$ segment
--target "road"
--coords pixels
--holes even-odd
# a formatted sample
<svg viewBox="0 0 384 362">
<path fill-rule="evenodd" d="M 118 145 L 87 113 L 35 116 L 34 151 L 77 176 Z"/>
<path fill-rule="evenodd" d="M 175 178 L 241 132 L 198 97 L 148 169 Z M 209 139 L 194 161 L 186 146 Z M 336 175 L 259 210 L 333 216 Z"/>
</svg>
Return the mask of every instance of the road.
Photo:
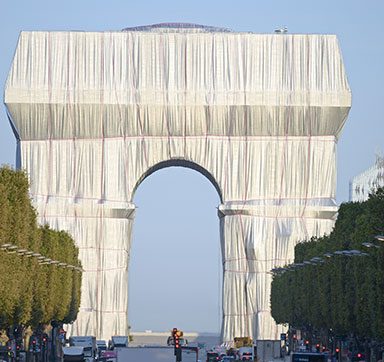
<svg viewBox="0 0 384 362">
<path fill-rule="evenodd" d="M 118 349 L 118 362 L 174 362 L 175 360 L 174 351 L 173 347 L 128 347 L 130 348 Z M 196 354 L 191 352 L 184 351 L 182 357 L 182 362 L 196 362 Z"/>
</svg>

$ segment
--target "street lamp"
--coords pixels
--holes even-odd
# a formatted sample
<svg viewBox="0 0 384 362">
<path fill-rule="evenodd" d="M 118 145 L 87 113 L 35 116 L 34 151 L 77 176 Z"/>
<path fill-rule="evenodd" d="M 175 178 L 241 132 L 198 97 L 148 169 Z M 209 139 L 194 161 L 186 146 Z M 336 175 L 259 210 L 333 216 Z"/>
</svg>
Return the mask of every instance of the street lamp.
<svg viewBox="0 0 384 362">
<path fill-rule="evenodd" d="M 287 271 L 287 269 L 282 267 L 279 267 L 271 269 L 271 272 L 274 274 L 278 274 L 283 273 Z M 80 268 L 76 267 L 74 268 L 77 270 Z"/>
<path fill-rule="evenodd" d="M 342 250 L 338 250 L 333 253 L 335 255 L 344 255 L 344 252 Z"/>
<path fill-rule="evenodd" d="M 56 265 L 60 267 L 67 268 L 80 272 L 83 272 L 83 268 L 75 266 L 49 258 L 36 252 L 21 248 L 16 245 L 10 243 L 0 244 L 0 250 L 6 251 L 7 253 L 12 254 L 16 253 L 20 256 L 31 257 L 35 257 L 40 265 Z M 280 272 L 285 272 L 284 268 L 275 268 Z M 270 270 L 275 273 L 275 269 Z"/>
<path fill-rule="evenodd" d="M 368 248 L 372 248 L 372 247 L 376 248 L 380 248 L 380 246 L 378 245 L 376 245 L 370 242 L 363 242 L 362 245 Z"/>
<path fill-rule="evenodd" d="M 19 248 L 15 245 L 12 244 L 6 248 L 6 252 L 10 254 L 16 253 L 16 249 L 17 249 Z"/>
<path fill-rule="evenodd" d="M 365 256 L 370 255 L 366 253 L 359 250 L 351 249 L 353 250 L 349 250 L 349 255 L 352 256 Z"/>
<path fill-rule="evenodd" d="M 344 253 L 342 254 L 350 257 L 356 256 L 360 256 L 360 251 L 356 250 L 343 250 L 342 252 Z"/>
<path fill-rule="evenodd" d="M 17 249 L 17 252 L 19 255 L 23 255 L 29 250 L 25 249 Z"/>
<path fill-rule="evenodd" d="M 314 257 L 310 259 L 311 262 L 316 264 L 320 264 L 325 262 L 324 261 L 322 258 L 318 257 Z"/>
</svg>

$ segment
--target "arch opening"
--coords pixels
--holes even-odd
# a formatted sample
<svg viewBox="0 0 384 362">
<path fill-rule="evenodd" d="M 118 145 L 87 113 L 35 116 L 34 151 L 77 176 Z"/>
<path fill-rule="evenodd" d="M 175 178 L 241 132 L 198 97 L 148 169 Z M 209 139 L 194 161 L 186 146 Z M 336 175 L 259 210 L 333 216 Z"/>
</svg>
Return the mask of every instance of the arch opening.
<svg viewBox="0 0 384 362">
<path fill-rule="evenodd" d="M 189 331 L 200 332 L 220 333 L 222 312 L 222 270 L 219 227 L 219 222 L 216 210 L 218 198 L 211 186 L 200 175 L 202 174 L 208 178 L 200 169 L 189 167 L 185 170 L 178 169 L 181 163 L 164 162 L 150 169 L 141 179 L 135 189 L 135 203 L 138 207 L 133 228 L 129 270 L 129 320 L 133 331 L 149 329 L 156 331 L 167 331 L 176 325 Z M 154 171 L 159 171 L 149 180 L 143 183 Z M 175 274 L 179 288 L 175 287 Z M 171 303 L 178 305 L 176 309 Z M 135 314 L 140 312 L 141 318 Z M 173 314 L 176 310 L 178 315 Z"/>
</svg>

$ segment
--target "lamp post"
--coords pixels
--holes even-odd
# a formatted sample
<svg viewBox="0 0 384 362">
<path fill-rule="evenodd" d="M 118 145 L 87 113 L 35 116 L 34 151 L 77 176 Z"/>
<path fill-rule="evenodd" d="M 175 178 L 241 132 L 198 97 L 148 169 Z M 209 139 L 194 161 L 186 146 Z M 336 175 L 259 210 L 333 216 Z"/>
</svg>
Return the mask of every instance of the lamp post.
<svg viewBox="0 0 384 362">
<path fill-rule="evenodd" d="M 362 246 L 364 246 L 368 248 L 380 248 L 380 246 L 372 243 L 373 242 L 364 242 L 363 241 Z"/>
<path fill-rule="evenodd" d="M 10 254 L 12 254 L 16 253 L 16 252 L 18 248 L 18 246 L 12 244 L 6 248 L 6 252 Z"/>
<path fill-rule="evenodd" d="M 379 241 L 384 242 L 384 235 L 376 235 L 374 238 Z"/>
<path fill-rule="evenodd" d="M 16 250 L 18 254 L 22 256 L 23 255 L 28 251 L 27 249 L 19 248 Z"/>
<path fill-rule="evenodd" d="M 54 260 L 38 253 L 27 249 L 21 248 L 11 243 L 0 244 L 0 250 L 5 251 L 9 254 L 16 254 L 23 257 L 32 257 L 36 258 L 39 265 L 56 265 L 60 267 L 69 269 L 73 270 L 77 272 L 83 272 L 82 268 L 67 263 Z"/>
</svg>

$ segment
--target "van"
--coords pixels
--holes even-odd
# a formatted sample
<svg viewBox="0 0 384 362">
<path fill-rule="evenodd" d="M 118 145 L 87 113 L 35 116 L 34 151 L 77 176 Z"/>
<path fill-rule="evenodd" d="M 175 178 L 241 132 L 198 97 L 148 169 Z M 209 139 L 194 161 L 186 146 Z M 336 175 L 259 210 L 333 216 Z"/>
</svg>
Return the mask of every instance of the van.
<svg viewBox="0 0 384 362">
<path fill-rule="evenodd" d="M 112 336 L 112 338 L 110 348 L 112 350 L 116 348 L 124 348 L 128 347 L 128 336 Z"/>
<path fill-rule="evenodd" d="M 69 342 L 70 346 L 77 347 L 83 347 L 83 351 L 85 359 L 88 361 L 94 361 L 97 356 L 97 352 L 96 339 L 94 336 L 73 336 L 69 338 Z"/>
</svg>

